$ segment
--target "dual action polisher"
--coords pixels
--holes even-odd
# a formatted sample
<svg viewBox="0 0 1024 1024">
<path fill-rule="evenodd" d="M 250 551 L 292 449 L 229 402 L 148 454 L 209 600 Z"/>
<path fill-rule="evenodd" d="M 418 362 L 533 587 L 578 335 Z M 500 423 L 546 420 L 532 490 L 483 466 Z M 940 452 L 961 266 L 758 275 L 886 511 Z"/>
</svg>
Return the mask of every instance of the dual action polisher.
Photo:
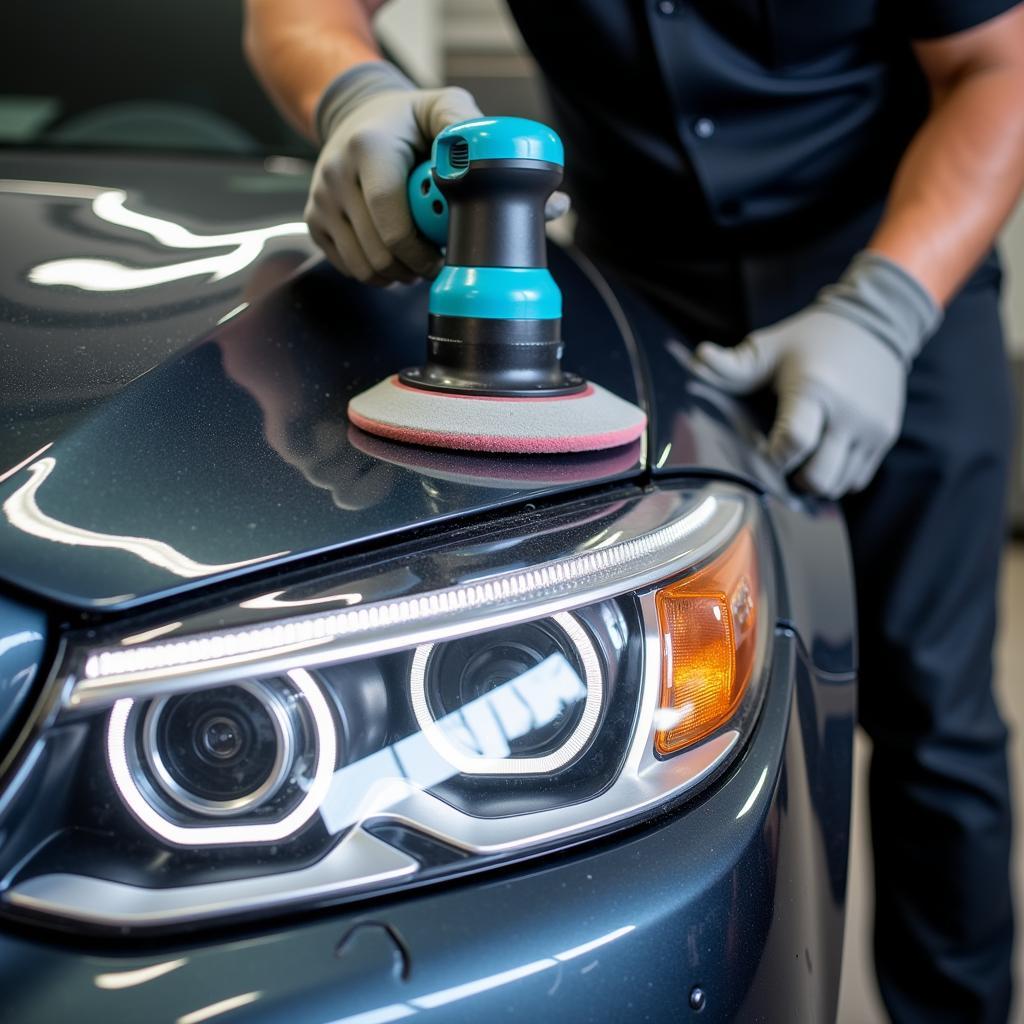
<svg viewBox="0 0 1024 1024">
<path fill-rule="evenodd" d="M 562 369 L 561 293 L 547 267 L 544 207 L 563 176 L 563 147 L 557 134 L 542 124 L 517 117 L 475 119 L 447 127 L 434 140 L 431 159 L 412 172 L 408 192 L 414 220 L 422 233 L 445 248 L 445 264 L 430 291 L 426 363 L 391 376 L 349 401 L 348 419 L 360 429 L 391 439 L 435 447 L 509 453 L 560 453 L 610 448 L 634 442 L 645 429 L 646 416 L 640 409 L 596 385 Z"/>
</svg>

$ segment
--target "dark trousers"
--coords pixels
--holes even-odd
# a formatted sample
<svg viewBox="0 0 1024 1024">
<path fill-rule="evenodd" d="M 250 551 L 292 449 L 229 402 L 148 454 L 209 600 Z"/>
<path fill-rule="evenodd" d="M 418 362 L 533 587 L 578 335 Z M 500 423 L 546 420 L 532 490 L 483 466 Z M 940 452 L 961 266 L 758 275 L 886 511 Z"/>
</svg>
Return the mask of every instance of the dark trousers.
<svg viewBox="0 0 1024 1024">
<path fill-rule="evenodd" d="M 920 355 L 909 380 L 907 413 L 902 434 L 867 491 L 844 501 L 856 568 L 860 625 L 860 720 L 873 742 L 870 799 L 876 882 L 875 957 L 882 994 L 895 1021 L 1005 1022 L 1009 1011 L 1012 920 L 1009 874 L 1010 811 L 1005 728 L 993 699 L 991 683 L 997 576 L 1004 531 L 1011 423 L 1009 385 L 995 290 L 990 284 L 966 289 L 949 308 L 944 324 Z"/>
<path fill-rule="evenodd" d="M 843 501 L 856 566 L 860 633 L 860 721 L 873 742 L 869 799 L 876 883 L 875 958 L 881 993 L 894 1022 L 1005 1023 L 1009 1009 L 1013 922 L 1010 889 L 1011 812 L 1004 727 L 992 695 L 992 664 L 998 571 L 1003 540 L 1011 438 L 1011 387 L 998 309 L 1000 274 L 994 255 L 982 265 L 948 309 L 943 324 L 912 366 L 903 432 L 867 491 Z M 798 247 L 728 260 L 680 259 L 639 275 L 634 267 L 615 267 L 665 309 L 694 340 L 738 341 L 747 330 L 774 322 L 808 304 L 821 286 L 838 277 L 853 254 L 867 243 L 878 209 L 822 238 Z"/>
</svg>

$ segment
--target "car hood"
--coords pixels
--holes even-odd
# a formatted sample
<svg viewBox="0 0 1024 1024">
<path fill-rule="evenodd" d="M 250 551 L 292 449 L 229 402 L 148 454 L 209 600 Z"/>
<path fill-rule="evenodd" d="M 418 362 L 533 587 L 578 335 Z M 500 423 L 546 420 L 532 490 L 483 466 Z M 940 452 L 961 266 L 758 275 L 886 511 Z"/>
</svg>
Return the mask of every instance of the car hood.
<svg viewBox="0 0 1024 1024">
<path fill-rule="evenodd" d="M 400 534 L 585 487 L 693 464 L 734 475 L 754 474 L 736 413 L 696 406 L 685 397 L 685 370 L 676 364 L 660 373 L 659 389 L 673 395 L 671 415 L 652 416 L 653 436 L 623 450 L 559 457 L 509 457 L 435 451 L 383 441 L 349 426 L 345 414 L 348 398 L 399 368 L 422 361 L 427 297 L 426 285 L 375 290 L 348 281 L 315 257 L 299 220 L 305 185 L 302 170 L 236 162 L 38 156 L 0 164 L 0 220 L 13 242 L 1 255 L 7 435 L 0 495 L 0 573 L 10 582 L 65 604 L 98 610 L 126 608 L 221 580 L 334 551 L 363 549 Z M 565 329 L 571 367 L 634 403 L 648 404 L 638 340 L 613 290 L 586 261 L 552 247 L 550 264 L 565 296 Z M 667 458 L 685 420 L 686 450 Z M 666 451 L 657 467 L 648 467 L 646 451 Z"/>
<path fill-rule="evenodd" d="M 226 313 L 283 278 L 314 251 L 300 216 L 308 181 L 308 166 L 297 160 L 216 160 L 74 152 L 0 150 L 0 223 L 4 239 L 0 259 L 0 472 L 66 431 L 131 381 L 209 330 Z"/>
</svg>

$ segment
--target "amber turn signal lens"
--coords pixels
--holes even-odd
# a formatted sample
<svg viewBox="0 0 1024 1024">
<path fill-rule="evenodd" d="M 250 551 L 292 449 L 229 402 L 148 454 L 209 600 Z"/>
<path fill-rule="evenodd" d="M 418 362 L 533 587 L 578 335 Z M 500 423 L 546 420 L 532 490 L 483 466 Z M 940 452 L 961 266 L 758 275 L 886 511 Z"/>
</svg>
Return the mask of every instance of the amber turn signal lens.
<svg viewBox="0 0 1024 1024">
<path fill-rule="evenodd" d="M 698 572 L 657 592 L 656 597 L 663 651 L 663 667 L 660 708 L 657 713 L 655 747 L 659 755 L 671 755 L 711 734 L 734 714 L 752 675 L 756 653 L 757 609 L 759 586 L 755 547 L 751 531 L 744 529 L 724 553 Z"/>
</svg>

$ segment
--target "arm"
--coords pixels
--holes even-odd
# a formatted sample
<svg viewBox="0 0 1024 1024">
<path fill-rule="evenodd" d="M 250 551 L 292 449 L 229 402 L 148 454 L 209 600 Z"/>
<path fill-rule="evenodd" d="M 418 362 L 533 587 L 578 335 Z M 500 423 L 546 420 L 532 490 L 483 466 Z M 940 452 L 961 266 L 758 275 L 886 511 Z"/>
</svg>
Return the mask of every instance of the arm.
<svg viewBox="0 0 1024 1024">
<path fill-rule="evenodd" d="M 771 382 L 778 396 L 778 409 L 769 440 L 769 451 L 785 472 L 797 471 L 800 482 L 810 490 L 832 498 L 867 487 L 901 430 L 906 397 L 906 379 L 916 355 L 941 322 L 942 310 L 991 245 L 1024 183 L 1024 5 L 974 28 L 915 45 L 915 51 L 932 90 L 932 109 L 903 156 L 889 194 L 885 213 L 866 250 L 856 255 L 839 282 L 822 290 L 811 306 L 771 326 L 754 332 L 732 350 L 705 343 L 696 352 L 705 374 L 725 389 L 742 395 Z"/>
<path fill-rule="evenodd" d="M 427 155 L 434 136 L 448 124 L 481 115 L 471 96 L 459 88 L 420 90 L 398 69 L 384 61 L 372 36 L 371 17 L 385 0 L 246 0 L 245 54 L 264 87 L 291 123 L 321 146 L 304 215 L 312 238 L 340 271 L 363 282 L 383 285 L 436 274 L 440 260 L 438 248 L 419 235 L 413 223 L 406 198 L 406 180 L 416 161 Z"/>
<path fill-rule="evenodd" d="M 918 280 L 941 305 L 948 302 L 991 244 L 1014 205 L 1024 183 L 1024 6 L 1020 6 L 972 29 L 943 38 L 916 42 L 913 48 L 931 89 L 932 109 L 903 158 L 895 177 L 884 216 L 868 248 L 891 259 Z"/>
<path fill-rule="evenodd" d="M 244 47 L 250 66 L 280 110 L 297 129 L 312 140 L 316 138 L 315 109 L 328 84 L 343 72 L 360 63 L 383 60 L 371 30 L 371 17 L 386 0 L 246 0 Z"/>
</svg>

